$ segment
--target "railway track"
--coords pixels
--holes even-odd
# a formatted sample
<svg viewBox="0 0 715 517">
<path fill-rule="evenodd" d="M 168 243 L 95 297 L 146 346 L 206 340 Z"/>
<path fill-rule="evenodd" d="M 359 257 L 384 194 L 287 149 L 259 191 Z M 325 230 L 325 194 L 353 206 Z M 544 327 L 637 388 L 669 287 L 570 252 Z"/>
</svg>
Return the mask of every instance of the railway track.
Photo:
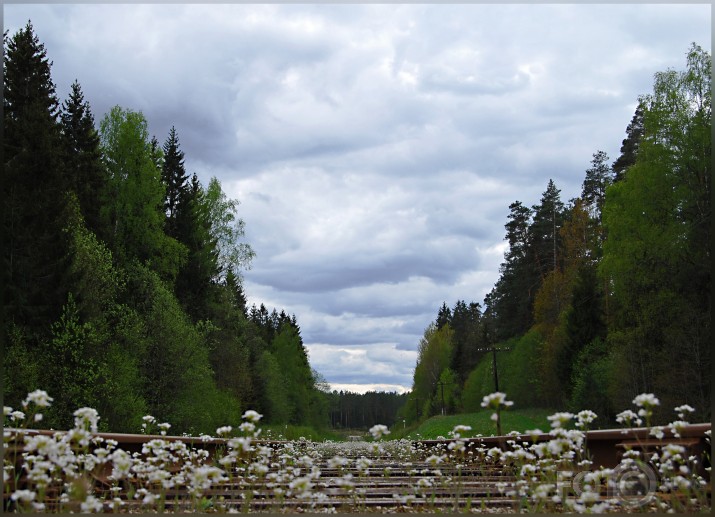
<svg viewBox="0 0 715 517">
<path fill-rule="evenodd" d="M 246 511 L 257 512 L 433 512 L 446 510 L 508 512 L 523 510 L 544 511 L 572 510 L 570 505 L 586 504 L 574 480 L 591 471 L 622 468 L 624 458 L 642 457 L 641 470 L 661 483 L 669 472 L 660 472 L 648 455 L 674 447 L 688 458 L 700 458 L 690 473 L 706 481 L 694 499 L 692 490 L 684 498 L 672 490 L 661 497 L 647 499 L 639 491 L 613 493 L 606 483 L 592 493 L 590 502 L 611 500 L 609 511 L 627 510 L 635 507 L 662 510 L 657 504 L 683 505 L 700 510 L 710 508 L 709 451 L 709 424 L 693 424 L 681 429 L 676 435 L 667 429 L 657 443 L 646 429 L 592 431 L 585 433 L 583 455 L 546 462 L 533 452 L 551 446 L 555 438 L 552 434 L 524 435 L 448 440 L 325 443 L 270 441 L 239 442 L 228 439 L 201 440 L 197 438 L 97 433 L 88 447 L 74 449 L 75 464 L 86 473 L 72 480 L 56 471 L 41 496 L 45 511 L 88 511 L 87 500 L 95 503 L 94 510 L 128 512 Z M 52 438 L 56 444 L 66 440 L 66 434 L 40 431 L 6 429 L 4 458 L 15 467 L 4 491 L 4 509 L 10 511 L 23 509 L 21 500 L 12 500 L 11 494 L 32 486 L 33 473 L 22 464 L 40 451 L 28 445 Z M 120 477 L 116 470 L 120 448 L 131 458 L 132 468 Z M 534 455 L 533 465 L 552 466 L 537 474 L 523 469 L 529 454 Z M 72 498 L 61 495 L 73 491 L 80 496 Z"/>
</svg>

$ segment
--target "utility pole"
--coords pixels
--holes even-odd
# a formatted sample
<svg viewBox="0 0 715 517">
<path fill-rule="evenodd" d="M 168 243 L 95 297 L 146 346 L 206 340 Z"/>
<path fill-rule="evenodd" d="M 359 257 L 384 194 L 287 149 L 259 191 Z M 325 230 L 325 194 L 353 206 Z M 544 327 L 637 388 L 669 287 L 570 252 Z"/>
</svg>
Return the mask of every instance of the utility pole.
<svg viewBox="0 0 715 517">
<path fill-rule="evenodd" d="M 503 347 L 499 348 L 495 347 L 487 347 L 475 349 L 479 352 L 492 352 L 492 362 L 495 387 L 495 392 L 499 391 L 496 352 L 512 350 L 510 347 Z"/>
<path fill-rule="evenodd" d="M 451 383 L 441 381 L 437 381 L 439 382 L 437 383 L 441 390 L 441 398 L 442 404 L 441 409 L 441 413 L 444 417 L 445 413 L 445 407 L 444 392 L 444 388 L 445 384 L 453 384 Z"/>
</svg>

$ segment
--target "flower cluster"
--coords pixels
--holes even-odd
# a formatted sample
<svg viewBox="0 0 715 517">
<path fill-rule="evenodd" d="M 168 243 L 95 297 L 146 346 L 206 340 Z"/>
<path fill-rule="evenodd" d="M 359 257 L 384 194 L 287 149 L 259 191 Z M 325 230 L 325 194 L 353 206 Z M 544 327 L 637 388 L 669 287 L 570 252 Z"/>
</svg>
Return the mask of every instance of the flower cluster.
<svg viewBox="0 0 715 517">
<path fill-rule="evenodd" d="M 511 511 L 600 513 L 641 508 L 660 511 L 702 511 L 710 508 L 706 481 L 699 475 L 701 458 L 693 456 L 683 444 L 665 443 L 655 454 L 637 449 L 627 451 L 616 469 L 594 468 L 586 446 L 585 429 L 598 417 L 591 411 L 550 415 L 551 429 L 548 434 L 536 429 L 525 434 L 511 433 L 501 439 L 499 447 L 485 445 L 480 438 L 461 438 L 471 427 L 463 425 L 454 426 L 449 439 L 437 444 L 405 440 L 315 443 L 306 441 L 259 442 L 261 414 L 247 410 L 239 427 L 223 426 L 216 429 L 217 437 L 206 436 L 196 440 L 150 435 L 137 453 L 121 449 L 115 441 L 96 434 L 100 416 L 91 408 L 79 408 L 74 414 L 75 426 L 66 432 L 31 434 L 21 429 L 5 430 L 5 447 L 18 453 L 4 456 L 6 511 L 30 512 L 242 512 L 258 509 L 304 512 L 364 511 L 383 487 L 399 486 L 385 479 L 394 476 L 405 481 L 380 510 L 407 511 L 416 507 L 436 511 L 459 507 L 462 494 L 473 492 L 481 481 L 495 478 L 483 499 L 486 506 L 492 498 L 507 497 L 512 503 Z M 23 407 L 30 415 L 53 400 L 43 392 L 32 392 Z M 686 424 L 683 418 L 668 425 L 652 429 L 651 435 L 661 439 L 666 431 L 683 432 Z M 495 410 L 512 405 L 502 393 L 485 397 L 485 406 Z M 633 402 L 641 409 L 657 406 L 657 399 L 648 393 Z M 24 413 L 5 406 L 4 417 L 12 423 L 23 422 Z M 629 410 L 618 415 L 624 425 L 640 422 L 640 416 Z M 370 431 L 376 440 L 390 433 L 386 426 L 376 425 Z M 675 408 L 680 417 L 695 411 L 687 405 Z M 144 420 L 145 430 L 157 422 L 149 414 Z M 23 487 L 11 482 L 23 475 Z M 567 429 L 573 419 L 578 429 Z M 159 426 L 165 433 L 170 426 Z M 639 490 L 646 488 L 645 498 Z"/>
<path fill-rule="evenodd" d="M 512 406 L 514 402 L 506 400 L 506 394 L 501 392 L 494 392 L 494 393 L 484 396 L 481 405 L 481 407 L 494 410 L 502 408 L 507 408 Z"/>
</svg>

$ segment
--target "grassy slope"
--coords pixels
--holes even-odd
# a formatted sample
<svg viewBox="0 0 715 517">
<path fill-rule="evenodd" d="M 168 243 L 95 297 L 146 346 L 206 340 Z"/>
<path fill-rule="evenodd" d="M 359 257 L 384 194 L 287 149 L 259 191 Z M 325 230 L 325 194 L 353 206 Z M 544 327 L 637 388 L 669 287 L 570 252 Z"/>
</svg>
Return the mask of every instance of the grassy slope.
<svg viewBox="0 0 715 517">
<path fill-rule="evenodd" d="M 480 434 L 487 436 L 496 434 L 496 424 L 490 419 L 492 412 L 484 410 L 479 412 L 444 416 L 434 416 L 425 421 L 417 428 L 407 432 L 404 437 L 410 439 L 434 439 L 439 436 L 448 437 L 448 433 L 457 425 L 469 425 L 473 430 L 462 434 L 463 437 L 471 437 Z M 522 432 L 537 428 L 547 432 L 550 428 L 547 417 L 556 411 L 548 409 L 521 409 L 501 412 L 502 430 L 504 434 L 514 430 Z M 397 430 L 389 437 L 400 437 L 401 433 Z"/>
<path fill-rule="evenodd" d="M 462 437 L 471 437 L 480 434 L 487 436 L 496 434 L 496 426 L 490 417 L 493 412 L 484 410 L 478 412 L 444 416 L 435 416 L 428 419 L 416 428 L 401 430 L 399 424 L 393 426 L 392 433 L 385 439 L 434 439 L 440 436 L 448 438 L 448 433 L 457 425 L 469 425 L 473 431 L 462 433 Z M 367 436 L 367 430 L 317 430 L 309 427 L 289 425 L 262 425 L 263 431 L 260 438 L 267 439 L 280 439 L 297 440 L 301 437 L 314 441 L 330 440 L 335 441 L 346 441 L 349 435 L 356 435 Z M 505 434 L 513 430 L 521 432 L 537 428 L 547 432 L 551 427 L 546 417 L 556 412 L 550 409 L 531 409 L 510 410 L 502 412 L 502 429 Z"/>
</svg>

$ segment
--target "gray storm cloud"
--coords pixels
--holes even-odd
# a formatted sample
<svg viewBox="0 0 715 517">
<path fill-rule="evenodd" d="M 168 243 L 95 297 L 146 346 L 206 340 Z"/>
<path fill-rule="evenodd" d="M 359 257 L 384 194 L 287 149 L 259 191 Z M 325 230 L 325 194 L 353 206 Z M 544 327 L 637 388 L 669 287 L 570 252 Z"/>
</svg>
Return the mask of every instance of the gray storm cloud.
<svg viewBox="0 0 715 517">
<path fill-rule="evenodd" d="M 711 26 L 710 5 L 90 5 L 5 4 L 4 25 L 11 34 L 30 18 L 51 59 L 59 97 L 64 100 L 74 79 L 78 79 L 98 121 L 115 104 L 142 111 L 160 142 L 176 126 L 188 169 L 206 183 L 215 175 L 238 206 L 257 257 L 244 279 L 249 301 L 296 313 L 312 363 L 335 386 L 410 386 L 419 339 L 443 302 L 453 305 L 458 299 L 481 302 L 496 280 L 504 249 L 504 225 L 511 201 L 535 204 L 552 177 L 565 201 L 578 195 L 593 152 L 604 149 L 614 161 L 639 96 L 650 91 L 654 72 L 681 67 L 691 41 L 709 47 Z"/>
</svg>

